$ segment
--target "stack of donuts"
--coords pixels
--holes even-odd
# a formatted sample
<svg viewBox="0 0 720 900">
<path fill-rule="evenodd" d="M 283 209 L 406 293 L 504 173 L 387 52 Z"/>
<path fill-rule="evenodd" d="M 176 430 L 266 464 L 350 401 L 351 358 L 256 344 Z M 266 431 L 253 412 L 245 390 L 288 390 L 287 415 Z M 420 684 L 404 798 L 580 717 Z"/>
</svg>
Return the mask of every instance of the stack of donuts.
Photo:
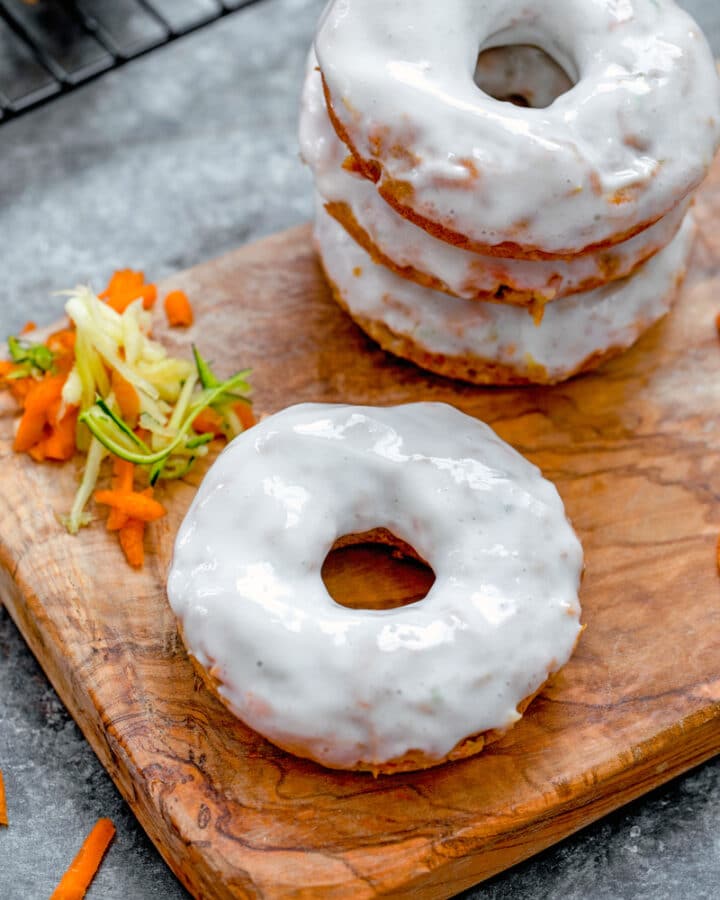
<svg viewBox="0 0 720 900">
<path fill-rule="evenodd" d="M 696 22 L 669 0 L 447 0 L 441 4 L 420 0 L 333 0 L 320 21 L 303 88 L 300 130 L 302 156 L 314 172 L 317 202 L 315 241 L 335 299 L 381 347 L 440 374 L 486 384 L 554 383 L 592 368 L 628 347 L 668 311 L 684 274 L 694 231 L 690 208 L 694 192 L 707 172 L 720 140 L 720 91 L 712 55 Z"/>
</svg>

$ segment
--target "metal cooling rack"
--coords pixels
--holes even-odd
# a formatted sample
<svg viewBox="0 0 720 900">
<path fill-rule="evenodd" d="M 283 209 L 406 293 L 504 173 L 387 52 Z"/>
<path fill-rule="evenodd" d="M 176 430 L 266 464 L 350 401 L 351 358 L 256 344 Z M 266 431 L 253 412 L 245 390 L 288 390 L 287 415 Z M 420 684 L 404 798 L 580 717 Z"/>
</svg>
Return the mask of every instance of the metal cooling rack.
<svg viewBox="0 0 720 900">
<path fill-rule="evenodd" d="M 0 0 L 0 124 L 137 57 L 251 4 L 258 0 Z"/>
</svg>

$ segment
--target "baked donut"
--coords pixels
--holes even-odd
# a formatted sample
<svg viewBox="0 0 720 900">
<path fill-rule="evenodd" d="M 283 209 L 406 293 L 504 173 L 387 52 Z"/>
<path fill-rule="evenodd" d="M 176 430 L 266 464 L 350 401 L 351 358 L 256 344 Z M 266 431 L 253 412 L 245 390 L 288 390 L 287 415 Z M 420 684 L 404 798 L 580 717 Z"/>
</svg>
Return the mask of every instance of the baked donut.
<svg viewBox="0 0 720 900">
<path fill-rule="evenodd" d="M 389 772 L 426 767 L 480 750 L 486 733 L 506 730 L 520 718 L 519 710 L 569 658 L 580 633 L 578 592 L 583 554 L 555 487 L 486 425 L 442 403 L 416 403 L 388 408 L 306 403 L 278 412 L 232 442 L 208 472 L 178 533 L 167 589 L 187 647 L 215 684 L 220 697 L 243 721 L 280 747 L 329 767 Z M 410 546 L 434 569 L 436 579 L 425 599 L 399 609 L 352 610 L 333 601 L 320 577 L 324 558 L 340 537 L 368 533 L 379 526 Z"/>
<path fill-rule="evenodd" d="M 625 0 L 613 3 L 596 0 L 555 0 L 551 5 L 533 0 L 447 0 L 443 3 L 375 0 L 335 0 L 328 5 L 319 24 L 315 44 L 332 123 L 363 174 L 376 183 L 377 192 L 402 215 L 444 241 L 479 253 L 529 259 L 563 258 L 625 241 L 664 217 L 698 185 L 708 170 L 720 138 L 720 89 L 712 55 L 696 22 L 669 0 Z M 490 98 L 473 81 L 479 50 L 511 44 L 534 44 L 550 54 L 576 84 L 545 109 L 522 108 Z"/>
<path fill-rule="evenodd" d="M 379 196 L 372 183 L 343 167 L 348 148 L 337 138 L 328 118 L 321 78 L 315 55 L 310 52 L 301 102 L 299 134 L 302 157 L 313 171 L 316 188 L 323 198 L 327 210 L 369 254 L 374 261 L 423 286 L 461 297 L 530 307 L 534 311 L 555 298 L 594 289 L 610 281 L 628 276 L 642 263 L 665 246 L 677 232 L 690 203 L 689 199 L 683 201 L 657 223 L 626 242 L 567 259 L 534 261 L 514 260 L 469 252 L 432 236 L 403 218 Z M 520 89 L 517 77 L 510 85 L 510 89 Z"/>
<path fill-rule="evenodd" d="M 376 263 L 323 208 L 322 200 L 316 200 L 316 245 L 327 277 L 337 301 L 367 333 L 385 349 L 439 374 L 483 384 L 554 383 L 591 369 L 631 346 L 646 329 L 668 312 L 684 275 L 695 231 L 691 213 L 672 242 L 639 269 L 636 274 L 587 293 L 568 296 L 548 304 L 541 324 L 537 325 L 521 308 L 456 298 L 415 285 Z"/>
</svg>

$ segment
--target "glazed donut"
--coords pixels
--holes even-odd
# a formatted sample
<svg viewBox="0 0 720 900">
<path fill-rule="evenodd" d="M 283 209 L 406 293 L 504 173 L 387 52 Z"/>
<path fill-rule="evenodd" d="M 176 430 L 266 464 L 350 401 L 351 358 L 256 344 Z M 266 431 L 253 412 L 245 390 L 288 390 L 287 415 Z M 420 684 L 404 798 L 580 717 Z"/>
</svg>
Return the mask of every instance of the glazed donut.
<svg viewBox="0 0 720 900">
<path fill-rule="evenodd" d="M 685 272 L 695 230 L 690 213 L 674 240 L 630 277 L 583 294 L 576 294 L 549 303 L 539 326 L 518 307 L 464 300 L 419 287 L 374 263 L 368 255 L 324 209 L 321 200 L 316 200 L 316 245 L 327 277 L 337 301 L 367 333 L 385 349 L 439 374 L 479 383 L 505 384 L 554 383 L 591 369 L 631 346 L 646 329 L 668 312 Z"/>
<path fill-rule="evenodd" d="M 277 745 L 329 767 L 387 772 L 421 768 L 480 750 L 486 733 L 506 730 L 521 717 L 518 711 L 569 658 L 580 633 L 578 592 L 583 554 L 555 487 L 487 426 L 442 403 L 417 403 L 389 408 L 304 403 L 275 414 L 232 442 L 208 472 L 177 535 L 167 592 L 188 649 L 216 685 L 220 697 L 238 717 Z M 333 601 L 320 576 L 324 558 L 339 538 L 371 532 L 379 526 L 413 547 L 432 567 L 437 578 L 425 598 L 409 606 L 383 610 L 352 610 Z"/>
<path fill-rule="evenodd" d="M 378 194 L 371 182 L 348 171 L 343 165 L 348 150 L 337 137 L 328 119 L 321 78 L 313 52 L 309 56 L 301 104 L 299 135 L 302 156 L 313 172 L 317 189 L 324 199 L 326 209 L 370 255 L 374 261 L 423 286 L 468 299 L 477 299 L 542 309 L 545 302 L 570 294 L 591 290 L 612 280 L 625 277 L 669 242 L 679 228 L 690 202 L 686 199 L 657 223 L 624 243 L 569 259 L 535 261 L 513 260 L 472 253 L 440 240 L 418 228 L 394 211 Z M 517 79 L 511 86 L 518 87 Z"/>
<path fill-rule="evenodd" d="M 625 241 L 662 218 L 699 184 L 710 165 L 720 137 L 720 89 L 712 55 L 695 21 L 669 0 L 556 0 L 551 4 L 534 0 L 448 0 L 444 3 L 373 0 L 333 0 L 325 10 L 314 41 L 332 121 L 363 174 L 374 181 L 381 196 L 407 218 L 443 240 L 480 253 L 528 259 L 563 257 Z M 547 52 L 572 78 L 576 85 L 544 109 L 522 108 L 496 100 L 479 90 L 473 79 L 479 50 L 511 44 L 532 44 Z"/>
</svg>

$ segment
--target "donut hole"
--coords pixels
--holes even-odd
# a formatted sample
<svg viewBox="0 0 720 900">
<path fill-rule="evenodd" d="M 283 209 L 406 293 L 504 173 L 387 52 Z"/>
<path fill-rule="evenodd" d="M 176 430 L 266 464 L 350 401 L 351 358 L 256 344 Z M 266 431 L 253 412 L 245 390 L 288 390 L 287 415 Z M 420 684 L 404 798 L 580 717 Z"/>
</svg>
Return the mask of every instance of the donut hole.
<svg viewBox="0 0 720 900">
<path fill-rule="evenodd" d="M 541 109 L 546 108 L 574 86 L 574 82 L 559 62 L 540 47 L 528 44 L 509 44 L 482 49 L 478 56 L 473 81 L 482 91 L 498 101 L 510 103 L 519 106 Z"/>
<path fill-rule="evenodd" d="M 398 608 L 420 601 L 427 595 L 435 580 L 435 573 L 413 548 L 383 527 L 366 532 L 344 535 L 336 540 L 324 561 L 321 574 L 329 594 L 337 604 L 353 609 L 380 610 Z"/>
</svg>

